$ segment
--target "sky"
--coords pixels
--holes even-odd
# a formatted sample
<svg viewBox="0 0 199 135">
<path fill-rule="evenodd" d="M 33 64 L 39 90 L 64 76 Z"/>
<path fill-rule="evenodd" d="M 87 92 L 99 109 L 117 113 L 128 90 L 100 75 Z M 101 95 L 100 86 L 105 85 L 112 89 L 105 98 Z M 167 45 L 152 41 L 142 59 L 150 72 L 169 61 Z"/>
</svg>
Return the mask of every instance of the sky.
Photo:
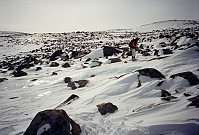
<svg viewBox="0 0 199 135">
<path fill-rule="evenodd" d="M 99 31 L 113 29 L 133 28 L 138 27 L 142 25 L 159 21 L 172 20 L 172 19 L 181 20 L 188 20 L 199 19 L 199 0 L 0 0 L 0 31 L 13 31 L 34 33 L 51 32 L 62 32 L 85 31 Z"/>
</svg>

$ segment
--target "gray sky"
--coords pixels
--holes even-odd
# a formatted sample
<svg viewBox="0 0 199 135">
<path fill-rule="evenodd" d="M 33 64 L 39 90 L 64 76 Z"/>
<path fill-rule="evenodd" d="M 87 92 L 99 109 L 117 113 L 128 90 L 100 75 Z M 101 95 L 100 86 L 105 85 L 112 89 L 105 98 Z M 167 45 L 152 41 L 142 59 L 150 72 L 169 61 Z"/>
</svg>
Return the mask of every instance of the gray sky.
<svg viewBox="0 0 199 135">
<path fill-rule="evenodd" d="M 141 25 L 159 21 L 174 19 L 199 19 L 199 0 L 0 0 L 0 30 L 28 32 L 34 33 L 35 32 L 61 32 L 84 31 L 92 31 L 105 30 L 117 28 L 133 28 Z"/>
</svg>

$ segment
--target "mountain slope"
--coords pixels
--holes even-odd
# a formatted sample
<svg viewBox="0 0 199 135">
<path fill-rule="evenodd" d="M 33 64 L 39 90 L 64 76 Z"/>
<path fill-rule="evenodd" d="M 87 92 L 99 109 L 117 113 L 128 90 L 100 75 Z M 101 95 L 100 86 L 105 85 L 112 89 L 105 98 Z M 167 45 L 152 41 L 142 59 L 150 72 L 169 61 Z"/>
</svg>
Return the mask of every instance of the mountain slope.
<svg viewBox="0 0 199 135">
<path fill-rule="evenodd" d="M 0 61 L 1 65 L 1 76 L 6 79 L 0 83 L 0 103 L 0 134 L 19 135 L 23 134 L 34 117 L 37 112 L 47 109 L 53 109 L 66 100 L 70 95 L 75 94 L 80 97 L 69 104 L 64 104 L 58 109 L 64 109 L 67 113 L 75 122 L 79 123 L 82 130 L 81 135 L 153 135 L 161 134 L 164 135 L 193 135 L 198 134 L 198 127 L 199 123 L 198 110 L 195 106 L 187 106 L 191 103 L 188 99 L 199 95 L 199 84 L 190 85 L 187 79 L 177 76 L 174 78 L 170 77 L 178 73 L 189 72 L 193 73 L 198 79 L 199 75 L 199 63 L 198 28 L 190 29 L 182 35 L 185 29 L 180 23 L 171 21 L 170 23 L 177 23 L 175 26 L 179 25 L 182 30 L 168 31 L 165 35 L 159 36 L 163 32 L 150 33 L 140 32 L 140 50 L 136 52 L 137 61 L 131 61 L 131 57 L 128 54 L 128 43 L 132 38 L 136 36 L 136 32 L 126 33 L 117 33 L 118 31 L 97 32 L 85 33 L 87 32 L 61 33 L 49 33 L 26 35 L 13 35 L 9 37 L 0 37 L 1 49 Z M 109 102 L 117 105 L 118 111 L 101 116 L 96 105 Z M 163 74 L 166 78 L 151 78 L 140 73 L 136 70 L 147 69 L 156 69 Z M 64 82 L 64 77 L 70 77 L 73 83 L 82 80 L 87 80 L 90 82 L 84 87 L 78 88 L 80 85 L 75 83 L 77 88 L 74 90 Z M 25 64 L 34 64 L 30 67 L 21 69 L 29 75 L 20 77 L 15 77 L 11 74 L 21 65 Z M 104 57 L 103 46 L 111 46 L 122 52 L 110 56 Z M 52 54 L 57 50 L 62 50 L 63 54 L 57 56 L 54 61 L 50 61 Z M 172 95 L 168 97 L 161 97 L 161 93 L 165 90 Z M 113 58 L 119 58 L 121 62 L 111 63 Z M 52 62 L 56 62 L 60 65 L 56 67 L 51 67 Z M 61 66 L 67 62 L 71 66 L 67 68 Z M 160 28 L 159 23 L 155 23 L 153 28 Z M 155 50 L 158 50 L 158 55 L 154 55 Z M 70 56 L 66 61 L 66 54 Z M 139 79 L 141 84 L 138 88 Z M 160 24 L 165 23 L 169 22 L 160 22 Z M 39 66 L 41 69 L 37 70 Z M 51 75 L 55 73 L 58 75 Z M 184 95 L 190 95 L 189 97 Z"/>
</svg>

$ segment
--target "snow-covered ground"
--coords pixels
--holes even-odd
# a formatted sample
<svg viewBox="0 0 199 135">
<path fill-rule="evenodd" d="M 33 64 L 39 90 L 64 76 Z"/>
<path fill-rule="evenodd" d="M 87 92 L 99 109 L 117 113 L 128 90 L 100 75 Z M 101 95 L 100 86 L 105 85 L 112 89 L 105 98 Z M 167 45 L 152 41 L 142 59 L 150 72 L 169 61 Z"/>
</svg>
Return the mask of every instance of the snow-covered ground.
<svg viewBox="0 0 199 135">
<path fill-rule="evenodd" d="M 65 62 L 60 59 L 56 60 L 60 65 L 57 67 L 50 67 L 48 63 L 44 62 L 43 64 L 23 70 L 29 74 L 27 76 L 19 77 L 14 77 L 10 75 L 11 71 L 4 73 L 0 73 L 1 77 L 9 79 L 0 83 L 0 135 L 19 135 L 23 134 L 36 114 L 40 111 L 48 109 L 53 109 L 68 98 L 71 94 L 75 94 L 80 97 L 70 104 L 60 107 L 65 110 L 70 117 L 76 122 L 80 124 L 82 131 L 81 135 L 170 135 L 197 135 L 199 132 L 199 110 L 195 107 L 187 107 L 190 102 L 186 99 L 199 95 L 199 85 L 190 86 L 189 82 L 185 79 L 180 77 L 170 78 L 171 75 L 178 73 L 190 71 L 199 77 L 199 57 L 198 46 L 191 47 L 187 49 L 176 49 L 173 54 L 163 56 L 169 56 L 163 59 L 152 59 L 158 56 L 143 56 L 137 53 L 137 61 L 130 61 L 131 57 L 125 58 L 121 58 L 122 62 L 115 63 L 111 63 L 107 58 L 103 57 L 103 49 L 99 45 L 89 54 L 80 59 L 73 59 L 69 61 L 72 67 L 66 68 L 61 67 Z M 2 62 L 7 55 L 17 55 L 21 52 L 27 52 L 43 46 L 43 43 L 37 45 L 33 44 L 25 45 L 14 45 L 7 47 L 4 41 L 1 41 L 0 54 Z M 161 80 L 144 76 L 140 76 L 141 86 L 137 87 L 139 73 L 133 71 L 144 68 L 154 68 L 161 72 L 166 78 L 161 86 L 156 86 Z M 99 112 L 96 105 L 107 102 L 111 102 L 119 107 L 116 112 L 102 116 Z M 64 81 L 64 77 L 71 77 L 72 81 L 85 80 L 89 80 L 89 83 L 85 87 L 72 90 Z M 150 42 L 146 41 L 142 42 L 145 47 L 151 45 L 156 49 L 163 49 L 159 44 L 163 42 L 167 44 L 171 43 L 172 39 L 162 38 L 164 39 L 155 39 Z M 178 45 L 182 45 L 182 48 L 187 48 L 187 43 L 194 44 L 199 40 L 183 36 L 176 41 Z M 161 89 L 168 91 L 177 98 L 169 101 L 161 100 Z M 89 58 L 93 59 L 97 58 L 103 65 L 91 68 L 95 63 L 91 62 L 84 63 Z M 191 97 L 185 97 L 183 93 L 190 93 Z M 56 72 L 59 74 L 53 76 L 51 72 Z M 35 71 L 38 66 L 43 70 Z M 83 68 L 82 65 L 88 66 L 88 68 Z M 111 58 L 115 58 L 120 56 L 112 56 Z M 127 47 L 127 43 L 123 45 Z M 125 40 L 130 40 L 130 37 Z M 31 80 L 38 79 L 35 81 Z"/>
</svg>

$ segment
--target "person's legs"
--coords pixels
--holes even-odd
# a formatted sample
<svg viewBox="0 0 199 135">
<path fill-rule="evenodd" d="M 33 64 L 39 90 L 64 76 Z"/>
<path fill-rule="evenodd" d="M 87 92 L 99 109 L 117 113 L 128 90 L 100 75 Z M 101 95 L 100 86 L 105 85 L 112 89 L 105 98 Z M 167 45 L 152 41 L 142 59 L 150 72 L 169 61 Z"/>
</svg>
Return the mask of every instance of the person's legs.
<svg viewBox="0 0 199 135">
<path fill-rule="evenodd" d="M 135 50 L 136 49 L 132 48 L 132 60 L 135 60 Z"/>
</svg>

